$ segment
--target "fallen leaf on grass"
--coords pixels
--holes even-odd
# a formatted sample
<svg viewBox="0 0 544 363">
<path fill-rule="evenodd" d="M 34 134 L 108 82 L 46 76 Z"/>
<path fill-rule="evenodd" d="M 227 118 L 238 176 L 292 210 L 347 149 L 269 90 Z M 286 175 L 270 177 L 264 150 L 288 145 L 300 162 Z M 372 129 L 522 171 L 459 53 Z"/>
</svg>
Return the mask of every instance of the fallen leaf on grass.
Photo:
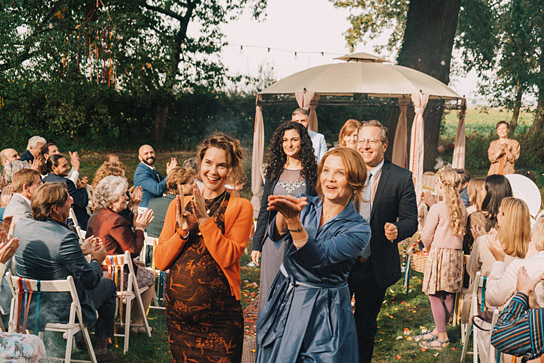
<svg viewBox="0 0 544 363">
<path fill-rule="evenodd" d="M 401 359 L 401 356 L 400 355 L 396 355 L 396 359 L 399 360 Z"/>
<path fill-rule="evenodd" d="M 403 339 L 403 337 L 401 336 L 397 336 L 396 339 L 399 340 Z"/>
<path fill-rule="evenodd" d="M 395 319 L 392 315 L 388 315 L 389 318 L 391 319 Z"/>
<path fill-rule="evenodd" d="M 456 348 L 455 347 L 451 347 L 451 350 L 456 351 Z"/>
<path fill-rule="evenodd" d="M 426 352 L 427 349 L 423 347 L 421 347 L 421 351 L 424 352 Z"/>
<path fill-rule="evenodd" d="M 390 293 L 395 293 L 395 292 L 391 287 L 389 290 Z"/>
<path fill-rule="evenodd" d="M 411 334 L 411 330 L 407 328 L 404 328 L 404 335 L 408 335 Z"/>
<path fill-rule="evenodd" d="M 406 338 L 407 341 L 411 341 L 414 339 L 410 336 L 409 336 L 407 337 Z"/>
</svg>

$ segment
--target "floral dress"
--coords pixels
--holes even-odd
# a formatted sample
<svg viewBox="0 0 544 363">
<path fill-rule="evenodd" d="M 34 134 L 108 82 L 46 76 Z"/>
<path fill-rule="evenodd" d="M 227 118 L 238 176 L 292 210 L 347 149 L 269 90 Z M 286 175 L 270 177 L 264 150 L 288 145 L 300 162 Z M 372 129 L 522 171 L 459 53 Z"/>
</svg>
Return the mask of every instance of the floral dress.
<svg viewBox="0 0 544 363">
<path fill-rule="evenodd" d="M 180 255 L 170 269 L 170 273 L 167 279 L 166 298 L 166 310 L 168 333 L 171 352 L 174 362 L 215 362 L 228 363 L 241 361 L 243 342 L 243 316 L 240 302 L 232 295 L 228 281 L 221 268 L 213 258 L 207 249 L 202 237 L 198 234 L 192 232 Z M 206 205 L 210 215 L 223 234 L 225 233 L 224 216 L 230 197 L 230 193 L 226 192 L 212 200 L 206 200 Z M 186 210 L 192 212 L 191 203 Z"/>
</svg>

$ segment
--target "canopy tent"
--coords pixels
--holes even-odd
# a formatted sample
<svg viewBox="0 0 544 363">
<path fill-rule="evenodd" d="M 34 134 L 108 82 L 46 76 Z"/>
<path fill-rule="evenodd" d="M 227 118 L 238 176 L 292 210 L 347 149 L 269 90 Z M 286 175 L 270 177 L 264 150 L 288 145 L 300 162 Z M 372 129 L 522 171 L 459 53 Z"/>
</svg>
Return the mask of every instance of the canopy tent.
<svg viewBox="0 0 544 363">
<path fill-rule="evenodd" d="M 252 169 L 252 202 L 257 212 L 260 202 L 261 174 L 264 151 L 264 132 L 262 112 L 262 101 L 264 96 L 273 95 L 293 95 L 300 107 L 310 108 L 310 130 L 318 131 L 316 108 L 321 96 L 351 96 L 364 95 L 370 97 L 399 99 L 401 111 L 393 145 L 393 163 L 407 168 L 406 111 L 409 100 L 419 103 L 415 106 L 416 115 L 412 129 L 411 148 L 413 154 L 421 155 L 410 164 L 416 188 L 416 192 L 421 189 L 421 182 L 423 171 L 423 113 L 428 99 L 441 99 L 452 100 L 461 98 L 457 93 L 443 83 L 424 73 L 407 67 L 389 64 L 384 60 L 366 53 L 355 53 L 336 58 L 347 62 L 329 64 L 310 68 L 291 75 L 271 85 L 257 95 L 257 107 L 255 120 Z"/>
</svg>

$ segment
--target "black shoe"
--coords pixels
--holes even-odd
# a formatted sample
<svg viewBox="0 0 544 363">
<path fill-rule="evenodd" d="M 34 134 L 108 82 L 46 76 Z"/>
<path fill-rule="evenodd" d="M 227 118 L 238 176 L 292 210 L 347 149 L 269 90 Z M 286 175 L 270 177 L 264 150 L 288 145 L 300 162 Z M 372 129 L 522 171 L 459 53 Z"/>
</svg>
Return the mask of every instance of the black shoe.
<svg viewBox="0 0 544 363">
<path fill-rule="evenodd" d="M 99 352 L 95 352 L 96 357 L 98 362 L 101 363 L 106 363 L 115 362 L 119 359 L 118 358 L 117 354 L 109 350 L 105 350 L 107 351 Z"/>
</svg>

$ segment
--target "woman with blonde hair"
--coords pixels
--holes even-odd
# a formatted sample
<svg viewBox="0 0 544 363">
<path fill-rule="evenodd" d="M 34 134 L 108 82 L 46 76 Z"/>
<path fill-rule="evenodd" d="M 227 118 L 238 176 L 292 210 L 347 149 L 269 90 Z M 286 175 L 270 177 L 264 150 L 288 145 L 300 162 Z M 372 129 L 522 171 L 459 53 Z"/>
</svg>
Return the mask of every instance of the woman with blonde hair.
<svg viewBox="0 0 544 363">
<path fill-rule="evenodd" d="M 248 200 L 232 196 L 225 187 L 228 177 L 242 167 L 242 148 L 238 140 L 223 134 L 216 134 L 209 137 L 198 146 L 197 154 L 199 175 L 203 185 L 202 191 L 193 183 L 193 197 L 177 196 L 171 203 L 166 214 L 164 225 L 154 254 L 157 268 L 161 270 L 170 270 L 166 284 L 166 318 L 171 355 L 174 362 L 241 362 L 244 331 L 241 297 L 240 259 L 247 245 L 253 220 L 253 207 Z"/>
<path fill-rule="evenodd" d="M 341 129 L 339 135 L 339 145 L 344 147 L 348 147 L 356 150 L 358 129 L 361 127 L 361 123 L 355 119 L 348 119 L 344 124 Z"/>
<path fill-rule="evenodd" d="M 430 249 L 429 257 L 424 274 L 422 289 L 429 297 L 434 321 L 436 326 L 433 331 L 421 336 L 420 346 L 429 349 L 441 350 L 449 345 L 449 339 L 446 329 L 446 325 L 453 311 L 455 294 L 462 291 L 463 269 L 463 257 L 462 244 L 466 221 L 466 211 L 459 194 L 459 190 L 461 186 L 461 178 L 454 170 L 449 168 L 438 171 L 438 191 L 442 197 L 442 201 L 435 204 L 429 210 L 421 237 L 426 249 Z"/>
<path fill-rule="evenodd" d="M 492 266 L 486 289 L 486 302 L 492 306 L 504 306 L 516 292 L 516 285 L 519 268 L 525 267 L 530 277 L 534 279 L 544 273 L 544 217 L 537 218 L 530 243 L 528 234 L 530 233 L 529 211 L 527 205 L 522 200 L 514 198 L 506 198 L 500 206 L 504 216 L 499 215 L 500 224 L 514 222 L 516 229 L 510 231 L 500 226 L 498 235 L 488 237 L 488 247 L 495 260 Z M 505 260 L 506 254 L 513 254 L 517 254 L 519 258 L 506 265 Z M 529 247 L 532 243 L 534 247 L 533 255 L 529 256 Z M 511 222 L 506 222 L 507 217 L 513 219 Z"/>
<path fill-rule="evenodd" d="M 489 276 L 495 259 L 488 246 L 488 240 L 494 241 L 499 240 L 505 254 L 504 259 L 505 266 L 509 265 L 514 259 L 525 258 L 531 237 L 530 213 L 526 204 L 522 200 L 511 197 L 507 197 L 502 200 L 496 217 L 498 231 L 493 227 L 488 234 L 480 236 L 476 241 L 471 255 L 467 265 L 467 271 L 473 279 L 479 270 L 482 276 Z"/>
</svg>

